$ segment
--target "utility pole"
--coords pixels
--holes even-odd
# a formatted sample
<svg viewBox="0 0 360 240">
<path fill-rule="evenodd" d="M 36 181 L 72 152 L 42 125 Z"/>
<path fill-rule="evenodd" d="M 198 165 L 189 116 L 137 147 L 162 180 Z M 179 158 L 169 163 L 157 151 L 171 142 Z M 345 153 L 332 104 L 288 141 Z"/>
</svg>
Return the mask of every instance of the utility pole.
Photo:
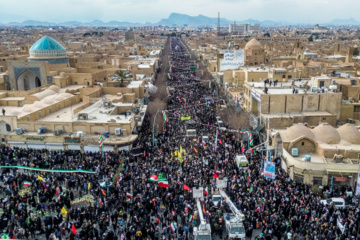
<svg viewBox="0 0 360 240">
<path fill-rule="evenodd" d="M 158 112 L 159 112 L 159 110 L 158 108 L 155 116 L 155 117 L 153 121 L 153 125 L 152 136 L 152 141 L 154 147 L 155 144 L 155 124 Z"/>
<path fill-rule="evenodd" d="M 220 36 L 220 12 L 218 12 L 218 36 Z"/>
</svg>

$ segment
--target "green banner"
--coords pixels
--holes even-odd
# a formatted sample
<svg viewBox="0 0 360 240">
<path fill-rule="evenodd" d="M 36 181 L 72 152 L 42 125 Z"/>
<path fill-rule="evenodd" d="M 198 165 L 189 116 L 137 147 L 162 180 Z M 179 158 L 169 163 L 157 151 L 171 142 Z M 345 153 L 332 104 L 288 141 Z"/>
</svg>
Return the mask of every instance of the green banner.
<svg viewBox="0 0 360 240">
<path fill-rule="evenodd" d="M 186 116 L 181 116 L 181 120 L 183 121 L 192 119 L 191 118 L 191 116 L 188 116 L 184 117 Z"/>
<path fill-rule="evenodd" d="M 0 168 L 19 168 L 28 170 L 33 171 L 51 172 L 55 172 L 72 173 L 86 173 L 93 174 L 97 173 L 95 171 L 83 170 L 64 170 L 46 169 L 38 168 L 22 166 L 0 166 Z"/>
</svg>

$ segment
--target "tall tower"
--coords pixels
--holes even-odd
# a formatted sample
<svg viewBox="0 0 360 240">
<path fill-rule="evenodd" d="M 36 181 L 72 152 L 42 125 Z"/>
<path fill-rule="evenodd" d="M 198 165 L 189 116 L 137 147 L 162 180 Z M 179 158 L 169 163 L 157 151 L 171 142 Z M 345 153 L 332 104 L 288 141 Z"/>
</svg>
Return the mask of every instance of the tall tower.
<svg viewBox="0 0 360 240">
<path fill-rule="evenodd" d="M 346 54 L 346 58 L 345 62 L 348 63 L 354 62 L 353 61 L 353 47 L 348 47 L 347 50 Z"/>
<path fill-rule="evenodd" d="M 217 33 L 219 37 L 220 35 L 220 12 L 218 12 L 218 20 Z"/>
<path fill-rule="evenodd" d="M 338 43 L 336 43 L 334 47 L 334 55 L 338 55 L 341 54 L 341 50 L 342 44 Z"/>
</svg>

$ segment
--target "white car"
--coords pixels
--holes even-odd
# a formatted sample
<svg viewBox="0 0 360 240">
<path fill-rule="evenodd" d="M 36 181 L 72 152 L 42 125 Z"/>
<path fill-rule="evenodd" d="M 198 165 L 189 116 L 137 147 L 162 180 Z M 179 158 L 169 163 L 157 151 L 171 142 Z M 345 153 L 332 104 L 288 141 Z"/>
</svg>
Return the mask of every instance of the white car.
<svg viewBox="0 0 360 240">
<path fill-rule="evenodd" d="M 332 205 L 334 202 L 335 207 L 339 208 L 340 209 L 344 209 L 345 207 L 345 200 L 343 198 L 339 198 L 333 197 L 335 198 L 331 198 L 322 200 L 319 201 L 324 205 Z"/>
<path fill-rule="evenodd" d="M 223 200 L 221 195 L 214 194 L 213 196 L 212 194 L 212 202 L 213 202 L 215 207 L 217 207 L 219 202 Z"/>
</svg>

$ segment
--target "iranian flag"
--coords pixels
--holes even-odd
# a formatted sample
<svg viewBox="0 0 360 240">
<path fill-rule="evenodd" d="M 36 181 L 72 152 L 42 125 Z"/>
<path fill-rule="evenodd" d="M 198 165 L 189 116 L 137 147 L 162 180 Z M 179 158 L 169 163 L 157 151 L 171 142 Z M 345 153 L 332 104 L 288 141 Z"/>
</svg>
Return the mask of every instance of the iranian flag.
<svg viewBox="0 0 360 240">
<path fill-rule="evenodd" d="M 29 181 L 24 181 L 23 184 L 24 187 L 28 187 L 31 186 L 31 182 Z"/>
<path fill-rule="evenodd" d="M 165 180 L 158 181 L 158 186 L 165 188 L 169 187 L 168 186 L 168 180 L 167 179 L 163 179 Z"/>
<path fill-rule="evenodd" d="M 176 223 L 174 222 L 173 221 L 170 225 L 170 227 L 173 233 L 174 231 L 175 233 L 177 226 L 176 228 Z"/>
<path fill-rule="evenodd" d="M 103 136 L 102 135 L 98 135 L 98 141 L 100 146 L 102 147 L 103 145 Z"/>
<path fill-rule="evenodd" d="M 158 180 L 159 180 L 157 175 L 151 175 L 151 177 L 149 179 L 150 182 L 158 182 Z"/>
<path fill-rule="evenodd" d="M 189 215 L 189 219 L 188 217 L 189 222 L 192 222 L 193 220 L 193 215 Z"/>
<path fill-rule="evenodd" d="M 163 117 L 166 122 L 168 122 L 168 117 L 167 119 L 166 111 L 162 111 Z"/>
<path fill-rule="evenodd" d="M 209 186 L 208 184 L 204 190 L 204 194 L 207 195 L 209 194 Z"/>
<path fill-rule="evenodd" d="M 133 193 L 131 193 L 127 192 L 126 195 L 128 197 L 133 197 Z"/>
</svg>

